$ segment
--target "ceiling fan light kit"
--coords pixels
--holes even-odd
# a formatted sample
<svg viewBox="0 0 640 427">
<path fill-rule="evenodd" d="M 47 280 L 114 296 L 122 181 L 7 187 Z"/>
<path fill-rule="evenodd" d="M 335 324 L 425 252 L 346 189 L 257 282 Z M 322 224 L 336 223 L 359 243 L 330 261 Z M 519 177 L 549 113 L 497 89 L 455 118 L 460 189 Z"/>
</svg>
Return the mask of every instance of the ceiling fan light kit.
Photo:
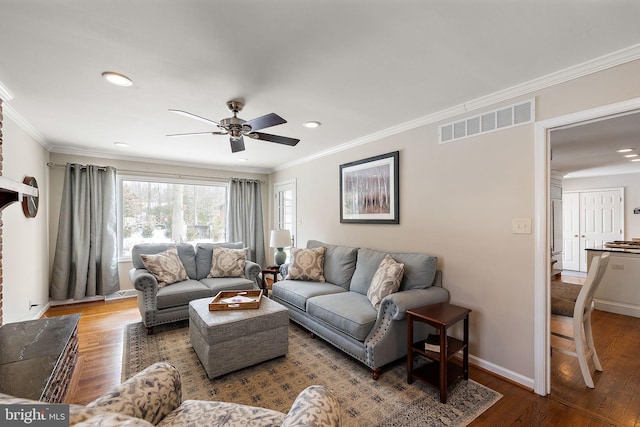
<svg viewBox="0 0 640 427">
<path fill-rule="evenodd" d="M 232 117 L 222 119 L 219 123 L 183 110 L 171 109 L 169 111 L 217 126 L 220 131 L 200 132 L 173 134 L 166 135 L 172 137 L 208 134 L 217 135 L 229 135 L 230 144 L 232 153 L 240 152 L 245 150 L 244 140 L 244 136 L 251 138 L 285 145 L 294 146 L 300 141 L 298 139 L 256 132 L 258 130 L 286 123 L 287 121 L 275 113 L 271 113 L 251 120 L 246 121 L 236 116 L 244 108 L 244 103 L 240 100 L 232 100 L 227 102 L 227 108 L 233 113 Z"/>
</svg>

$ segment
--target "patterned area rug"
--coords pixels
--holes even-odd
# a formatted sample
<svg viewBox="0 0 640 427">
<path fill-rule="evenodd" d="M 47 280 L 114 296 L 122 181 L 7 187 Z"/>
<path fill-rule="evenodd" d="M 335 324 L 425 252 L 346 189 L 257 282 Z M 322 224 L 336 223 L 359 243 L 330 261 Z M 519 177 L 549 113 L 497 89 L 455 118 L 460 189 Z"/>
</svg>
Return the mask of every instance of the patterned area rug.
<svg viewBox="0 0 640 427">
<path fill-rule="evenodd" d="M 291 322 L 289 329 L 289 347 L 287 355 L 210 380 L 189 342 L 188 321 L 154 327 L 154 335 L 147 335 L 142 322 L 125 327 L 122 379 L 127 379 L 155 361 L 166 361 L 177 367 L 181 375 L 183 399 L 218 400 L 268 408 L 286 413 L 300 391 L 310 385 L 321 384 L 333 389 L 340 400 L 344 426 L 373 427 L 448 426 L 465 426 L 501 398 L 500 394 L 473 381 L 460 381 L 449 390 L 447 404 L 441 404 L 437 390 L 418 381 L 407 385 L 405 360 L 401 360 L 386 367 L 377 382 L 372 379 L 368 368 L 318 338 L 311 338 L 305 330 Z M 257 348 L 246 351 L 261 351 Z"/>
</svg>

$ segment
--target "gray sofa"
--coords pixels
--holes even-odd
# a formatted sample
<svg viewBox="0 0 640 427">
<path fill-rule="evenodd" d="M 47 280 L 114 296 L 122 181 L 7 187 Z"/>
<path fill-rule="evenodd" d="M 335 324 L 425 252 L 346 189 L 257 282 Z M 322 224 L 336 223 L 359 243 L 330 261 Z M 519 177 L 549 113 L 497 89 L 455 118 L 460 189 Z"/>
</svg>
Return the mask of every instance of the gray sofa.
<svg viewBox="0 0 640 427">
<path fill-rule="evenodd" d="M 284 279 L 273 284 L 271 298 L 287 307 L 292 320 L 371 368 L 373 379 L 379 378 L 381 367 L 407 355 L 407 323 L 405 314 L 407 310 L 449 300 L 449 292 L 442 287 L 441 272 L 437 270 L 437 257 L 415 253 L 383 252 L 371 249 L 331 245 L 311 239 L 307 244 L 308 249 L 325 246 L 324 271 L 325 282 L 312 282 L 286 279 L 289 263 L 281 266 L 281 274 Z M 378 310 L 372 305 L 367 295 L 368 288 L 378 267 L 386 254 L 404 265 L 404 274 L 398 291 L 383 298 Z M 422 323 L 416 323 L 414 329 L 414 340 L 424 339 L 434 329 Z"/>
<path fill-rule="evenodd" d="M 246 261 L 244 271 L 245 278 L 234 277 L 212 278 L 206 278 L 211 269 L 214 245 L 231 249 L 241 249 L 245 246 L 240 242 L 234 243 L 199 243 L 194 246 L 187 243 L 176 244 L 172 243 L 144 244 L 135 245 L 132 249 L 132 261 L 133 267 L 129 273 L 130 279 L 138 293 L 137 297 L 139 310 L 143 321 L 150 335 L 153 331 L 153 326 L 188 319 L 189 305 L 190 300 L 215 296 L 221 290 L 236 290 L 261 289 L 259 278 L 261 267 L 252 261 Z M 142 254 L 156 254 L 165 251 L 173 246 L 177 247 L 178 255 L 190 279 L 162 287 L 158 287 L 158 283 L 155 276 L 146 269 L 141 257 Z"/>
</svg>

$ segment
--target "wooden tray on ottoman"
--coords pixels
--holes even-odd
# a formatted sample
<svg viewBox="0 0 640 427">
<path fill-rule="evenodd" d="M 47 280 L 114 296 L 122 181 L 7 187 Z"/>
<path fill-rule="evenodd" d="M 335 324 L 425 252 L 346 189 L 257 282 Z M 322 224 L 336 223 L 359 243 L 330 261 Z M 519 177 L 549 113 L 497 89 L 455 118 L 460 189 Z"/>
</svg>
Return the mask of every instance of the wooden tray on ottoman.
<svg viewBox="0 0 640 427">
<path fill-rule="evenodd" d="M 259 309 L 262 295 L 262 290 L 244 290 L 242 291 L 220 291 L 209 304 L 209 311 L 229 310 L 248 309 Z"/>
</svg>

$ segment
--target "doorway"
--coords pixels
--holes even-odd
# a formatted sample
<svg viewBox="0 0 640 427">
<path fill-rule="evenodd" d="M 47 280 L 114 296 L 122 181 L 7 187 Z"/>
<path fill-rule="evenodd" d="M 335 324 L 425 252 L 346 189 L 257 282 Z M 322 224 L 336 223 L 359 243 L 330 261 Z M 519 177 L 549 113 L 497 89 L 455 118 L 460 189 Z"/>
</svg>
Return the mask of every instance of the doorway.
<svg viewBox="0 0 640 427">
<path fill-rule="evenodd" d="M 550 375 L 550 282 L 551 278 L 549 274 L 551 260 L 549 256 L 549 251 L 551 238 L 550 229 L 549 206 L 550 202 L 551 159 L 550 134 L 551 130 L 564 126 L 571 126 L 591 120 L 597 120 L 614 115 L 628 113 L 640 109 L 640 98 L 636 98 L 542 121 L 535 123 L 534 150 L 534 199 L 535 208 L 534 235 L 535 239 L 534 282 L 534 392 L 541 395 L 547 395 L 551 392 Z"/>
</svg>

